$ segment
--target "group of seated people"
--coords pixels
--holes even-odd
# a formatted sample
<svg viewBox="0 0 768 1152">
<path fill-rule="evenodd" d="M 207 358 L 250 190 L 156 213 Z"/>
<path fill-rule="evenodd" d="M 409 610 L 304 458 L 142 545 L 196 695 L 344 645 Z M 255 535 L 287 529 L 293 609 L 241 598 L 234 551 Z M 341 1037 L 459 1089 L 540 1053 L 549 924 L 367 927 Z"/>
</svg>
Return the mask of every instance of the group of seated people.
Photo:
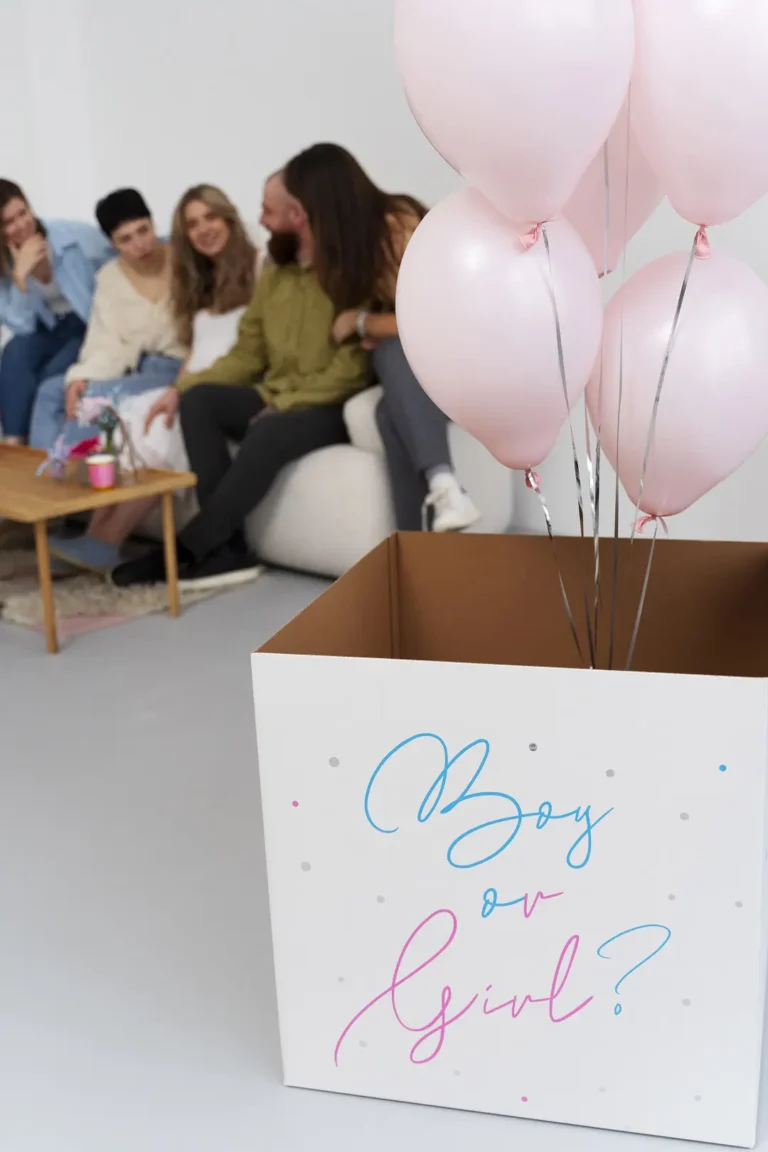
<svg viewBox="0 0 768 1152">
<path fill-rule="evenodd" d="M 296 156 L 265 182 L 260 223 L 270 236 L 266 254 L 259 254 L 235 206 L 221 190 L 207 184 L 190 188 L 177 205 L 169 242 L 158 238 L 149 208 L 139 191 L 121 188 L 102 199 L 95 210 L 99 229 L 83 223 L 38 220 L 19 185 L 0 179 L 0 324 L 13 334 L 0 355 L 0 424 L 5 440 L 51 451 L 55 444 L 73 444 L 89 435 L 78 421 L 84 398 L 109 396 L 119 405 L 140 398 L 147 405 L 141 431 L 149 437 L 156 422 L 178 430 L 191 469 L 197 475 L 198 511 L 177 538 L 180 576 L 187 581 L 246 580 L 256 567 L 243 526 L 285 465 L 315 450 L 348 440 L 342 409 L 346 401 L 374 379 L 384 388 L 376 417 L 385 447 L 398 529 L 418 530 L 425 524 L 436 532 L 460 531 L 479 517 L 452 470 L 446 419 L 414 379 L 400 344 L 394 307 L 398 272 L 408 242 L 426 211 L 412 196 L 387 194 L 373 183 L 350 153 L 335 144 L 317 144 Z M 165 580 L 164 550 L 157 546 L 139 558 L 121 562 L 121 547 L 150 510 L 146 500 L 99 510 L 81 538 L 51 538 L 51 551 L 69 566 L 109 573 L 119 587 Z"/>
</svg>

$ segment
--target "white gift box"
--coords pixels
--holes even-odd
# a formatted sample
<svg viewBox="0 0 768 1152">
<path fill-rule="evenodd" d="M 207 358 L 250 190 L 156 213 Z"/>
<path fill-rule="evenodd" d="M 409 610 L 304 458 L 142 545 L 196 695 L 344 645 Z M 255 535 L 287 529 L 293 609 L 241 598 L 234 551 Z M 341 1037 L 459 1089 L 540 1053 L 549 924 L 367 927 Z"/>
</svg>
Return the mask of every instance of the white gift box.
<svg viewBox="0 0 768 1152">
<path fill-rule="evenodd" d="M 755 1145 L 765 992 L 766 747 L 768 723 L 768 554 L 763 545 L 659 542 L 632 673 L 580 668 L 547 539 L 398 534 L 375 550 L 253 657 L 253 677 L 284 1077 L 286 1085 L 737 1146 Z M 625 661 L 649 545 L 622 542 L 614 651 Z M 583 577 L 593 560 L 590 543 L 565 539 L 558 550 L 575 617 L 583 620 Z M 611 541 L 604 545 L 600 664 L 610 645 Z"/>
</svg>

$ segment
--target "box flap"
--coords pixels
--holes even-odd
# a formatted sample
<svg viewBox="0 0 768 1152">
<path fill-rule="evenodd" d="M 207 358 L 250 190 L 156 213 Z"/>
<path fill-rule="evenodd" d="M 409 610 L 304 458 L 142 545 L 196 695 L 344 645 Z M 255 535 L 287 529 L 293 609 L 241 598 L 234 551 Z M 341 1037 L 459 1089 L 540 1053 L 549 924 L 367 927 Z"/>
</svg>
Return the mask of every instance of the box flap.
<svg viewBox="0 0 768 1152">
<path fill-rule="evenodd" d="M 397 655 L 392 622 L 396 615 L 393 604 L 397 597 L 392 580 L 396 570 L 397 538 L 391 537 L 366 556 L 345 575 L 258 650 L 263 653 L 288 653 L 300 655 L 350 656 L 374 658 L 393 658 Z"/>
<path fill-rule="evenodd" d="M 552 546 L 547 538 L 403 533 L 382 544 L 262 649 L 266 652 L 565 667 L 582 667 L 563 604 Z M 768 676 L 768 549 L 766 545 L 660 540 L 656 546 L 646 605 L 632 669 L 691 674 Z M 651 544 L 647 540 L 619 541 L 614 667 L 623 669 L 637 612 Z M 565 538 L 557 541 L 558 559 L 584 652 L 588 651 L 584 608 L 594 602 L 594 548 L 592 540 Z M 615 542 L 607 538 L 600 547 L 602 608 L 597 642 L 599 667 L 608 667 Z"/>
</svg>

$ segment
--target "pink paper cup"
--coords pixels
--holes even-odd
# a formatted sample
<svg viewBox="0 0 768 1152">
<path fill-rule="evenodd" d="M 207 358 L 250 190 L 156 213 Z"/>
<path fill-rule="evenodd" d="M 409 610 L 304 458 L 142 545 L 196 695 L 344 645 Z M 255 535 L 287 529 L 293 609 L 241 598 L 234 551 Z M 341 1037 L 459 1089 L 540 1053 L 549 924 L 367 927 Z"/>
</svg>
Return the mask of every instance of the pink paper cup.
<svg viewBox="0 0 768 1152">
<path fill-rule="evenodd" d="M 105 454 L 99 454 L 88 457 L 87 461 L 89 481 L 92 488 L 100 490 L 108 490 L 114 488 L 116 483 L 116 456 Z"/>
</svg>

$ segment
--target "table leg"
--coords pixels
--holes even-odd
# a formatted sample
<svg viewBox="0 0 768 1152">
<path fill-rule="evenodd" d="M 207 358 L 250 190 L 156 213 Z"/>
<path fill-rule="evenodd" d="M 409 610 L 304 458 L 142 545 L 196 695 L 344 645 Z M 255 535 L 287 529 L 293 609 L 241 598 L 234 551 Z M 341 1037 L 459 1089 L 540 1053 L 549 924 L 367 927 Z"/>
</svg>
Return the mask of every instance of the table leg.
<svg viewBox="0 0 768 1152">
<path fill-rule="evenodd" d="M 46 640 L 48 653 L 54 654 L 59 651 L 56 628 L 55 608 L 52 583 L 46 521 L 42 521 L 34 524 L 38 572 L 43 608 Z"/>
<path fill-rule="evenodd" d="M 178 582 L 178 569 L 176 545 L 173 493 L 165 493 L 162 498 L 162 512 L 166 576 L 168 589 L 169 607 L 171 616 L 176 617 L 180 616 L 180 606 Z"/>
</svg>

